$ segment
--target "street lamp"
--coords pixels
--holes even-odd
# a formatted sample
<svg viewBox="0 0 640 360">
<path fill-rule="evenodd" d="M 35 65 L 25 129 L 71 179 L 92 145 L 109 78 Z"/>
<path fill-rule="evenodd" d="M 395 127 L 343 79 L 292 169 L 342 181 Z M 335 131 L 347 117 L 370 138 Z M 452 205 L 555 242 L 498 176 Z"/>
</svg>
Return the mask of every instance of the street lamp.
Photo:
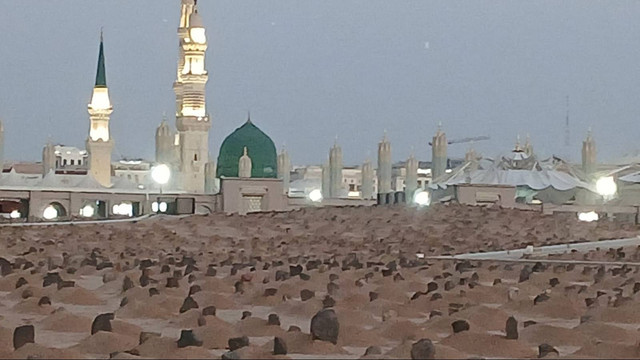
<svg viewBox="0 0 640 360">
<path fill-rule="evenodd" d="M 156 184 L 160 185 L 160 195 L 162 195 L 163 185 L 166 185 L 169 181 L 171 177 L 171 170 L 169 166 L 165 164 L 159 164 L 151 169 L 151 177 Z M 159 209 L 161 213 L 166 211 L 166 203 L 165 206 L 156 208 L 156 207 L 152 205 L 152 211 L 157 212 Z M 160 198 L 158 197 L 156 204 L 160 205 Z"/>
<path fill-rule="evenodd" d="M 421 207 L 427 206 L 431 204 L 431 200 L 429 192 L 425 191 L 418 191 L 414 196 L 413 200 L 415 204 Z"/>
<path fill-rule="evenodd" d="M 617 186 L 613 177 L 609 176 L 610 177 L 602 177 L 596 181 L 596 191 L 607 200 L 613 198 L 617 192 Z"/>
<path fill-rule="evenodd" d="M 316 203 L 322 201 L 323 197 L 321 190 L 317 189 L 313 189 L 308 195 L 309 200 Z"/>
</svg>

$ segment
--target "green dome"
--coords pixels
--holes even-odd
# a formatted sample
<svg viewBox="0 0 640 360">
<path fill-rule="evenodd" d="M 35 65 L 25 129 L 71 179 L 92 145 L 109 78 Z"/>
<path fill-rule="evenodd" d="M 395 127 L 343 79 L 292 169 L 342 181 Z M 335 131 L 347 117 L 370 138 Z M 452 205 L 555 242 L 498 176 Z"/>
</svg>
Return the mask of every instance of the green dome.
<svg viewBox="0 0 640 360">
<path fill-rule="evenodd" d="M 252 123 L 250 118 L 245 124 L 237 129 L 224 140 L 221 146 L 217 163 L 217 177 L 238 177 L 239 169 L 239 161 L 244 152 L 244 147 L 248 148 L 248 155 L 252 161 L 252 165 L 251 178 L 277 178 L 277 155 L 276 148 L 271 138 Z"/>
</svg>

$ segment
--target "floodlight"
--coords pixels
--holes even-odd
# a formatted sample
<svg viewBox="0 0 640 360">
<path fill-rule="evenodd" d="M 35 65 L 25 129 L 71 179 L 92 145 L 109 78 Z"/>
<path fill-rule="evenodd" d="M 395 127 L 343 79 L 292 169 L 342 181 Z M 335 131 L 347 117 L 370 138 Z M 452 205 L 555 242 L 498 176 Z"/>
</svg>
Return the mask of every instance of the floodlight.
<svg viewBox="0 0 640 360">
<path fill-rule="evenodd" d="M 80 214 L 81 216 L 89 218 L 94 216 L 95 212 L 95 208 L 94 207 L 90 205 L 87 205 L 80 210 Z"/>
<path fill-rule="evenodd" d="M 586 212 L 578 213 L 578 218 L 580 221 L 587 222 L 599 221 L 599 216 L 596 212 L 592 211 L 590 212 Z"/>
<path fill-rule="evenodd" d="M 603 177 L 598 179 L 596 183 L 596 189 L 599 194 L 604 197 L 611 197 L 615 195 L 617 191 L 617 186 L 613 177 Z"/>
<path fill-rule="evenodd" d="M 43 213 L 43 218 L 46 220 L 53 220 L 57 218 L 58 216 L 58 210 L 53 206 L 51 205 L 46 208 L 45 209 Z"/>
<path fill-rule="evenodd" d="M 309 193 L 308 198 L 313 202 L 320 202 L 323 200 L 323 196 L 321 190 L 317 189 L 314 189 Z"/>
<path fill-rule="evenodd" d="M 164 185 L 168 183 L 171 177 L 171 170 L 168 166 L 164 164 L 160 164 L 152 168 L 151 172 L 151 176 L 154 181 L 155 182 L 160 185 Z"/>
<path fill-rule="evenodd" d="M 414 203 L 418 205 L 419 206 L 426 206 L 430 205 L 431 200 L 430 195 L 427 191 L 418 191 L 414 196 L 414 200 L 413 198 Z"/>
</svg>

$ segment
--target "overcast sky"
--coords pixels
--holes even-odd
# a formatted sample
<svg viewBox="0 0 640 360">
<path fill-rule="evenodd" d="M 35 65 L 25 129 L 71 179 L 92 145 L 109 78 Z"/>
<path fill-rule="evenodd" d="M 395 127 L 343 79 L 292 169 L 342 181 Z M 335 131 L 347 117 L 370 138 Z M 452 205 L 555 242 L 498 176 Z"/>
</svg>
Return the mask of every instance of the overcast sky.
<svg viewBox="0 0 640 360">
<path fill-rule="evenodd" d="M 392 143 L 394 160 L 406 159 L 413 149 L 423 161 L 431 158 L 428 144 L 440 121 L 450 139 L 489 134 L 493 139 L 473 145 L 483 154 L 491 156 L 512 149 L 517 134 L 530 134 L 539 156 L 570 153 L 574 160 L 578 160 L 582 140 L 592 126 L 601 159 L 613 159 L 640 148 L 640 1 L 576 1 L 330 0 L 199 0 L 200 9 L 208 34 L 208 110 L 213 118 L 209 150 L 215 158 L 223 138 L 243 123 L 250 109 L 253 122 L 271 136 L 279 149 L 285 143 L 294 164 L 323 163 L 336 136 L 343 148 L 345 164 L 359 164 L 367 157 L 376 158 L 377 143 L 386 129 Z M 165 111 L 174 124 L 175 103 L 172 88 L 176 70 L 180 0 L 4 0 L 0 2 L 0 115 L 5 125 L 5 158 L 19 160 L 39 160 L 48 135 L 57 143 L 84 147 L 89 125 L 87 110 L 95 77 L 100 27 L 104 27 L 108 85 L 115 110 L 111 119 L 111 132 L 115 140 L 114 159 L 122 157 L 154 159 L 154 133 Z M 571 149 L 564 148 L 566 96 L 570 95 Z M 450 145 L 450 156 L 462 156 L 469 145 Z"/>
</svg>

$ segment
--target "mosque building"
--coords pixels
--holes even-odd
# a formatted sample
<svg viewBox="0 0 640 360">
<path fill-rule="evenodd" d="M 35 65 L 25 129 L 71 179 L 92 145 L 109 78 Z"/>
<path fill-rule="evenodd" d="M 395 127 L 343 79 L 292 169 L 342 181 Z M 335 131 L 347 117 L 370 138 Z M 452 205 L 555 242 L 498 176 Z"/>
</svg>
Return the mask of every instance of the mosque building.
<svg viewBox="0 0 640 360">
<path fill-rule="evenodd" d="M 284 149 L 278 154 L 273 140 L 250 118 L 222 141 L 217 157 L 210 156 L 209 135 L 212 125 L 207 106 L 206 88 L 209 78 L 206 63 L 208 40 L 197 0 L 182 0 L 178 32 L 179 45 L 176 78 L 173 87 L 175 94 L 175 126 L 165 116 L 155 132 L 155 162 L 129 158 L 111 162 L 117 141 L 110 133 L 111 114 L 116 110 L 110 100 L 107 78 L 107 64 L 104 37 L 100 37 L 96 75 L 88 110 L 88 134 L 84 149 L 48 142 L 42 151 L 42 162 L 37 164 L 7 164 L 0 173 L 0 217 L 50 220 L 82 216 L 103 218 L 137 216 L 155 212 L 188 213 L 280 211 L 307 206 L 337 205 L 412 204 L 417 195 L 430 192 L 434 201 L 461 197 L 457 189 L 482 186 L 482 191 L 474 190 L 474 199 L 487 198 L 485 193 L 509 187 L 507 198 L 525 203 L 540 201 L 562 204 L 573 201 L 590 203 L 594 189 L 593 181 L 601 174 L 602 166 L 597 164 L 595 142 L 590 133 L 584 143 L 582 167 L 575 166 L 558 158 L 538 159 L 528 138 L 524 146 L 518 143 L 511 153 L 496 160 L 483 157 L 470 150 L 464 160 L 450 159 L 447 155 L 448 140 L 441 126 L 433 138 L 431 162 L 419 161 L 413 154 L 405 161 L 394 163 L 391 144 L 386 134 L 378 144 L 377 167 L 369 159 L 359 166 L 344 166 L 342 149 L 337 139 L 330 149 L 327 164 L 292 168 L 290 155 Z M 640 170 L 628 166 L 615 175 L 640 195 Z M 166 166 L 169 176 L 161 182 L 154 178 L 154 170 Z M 0 164 L 4 164 L 4 127 L 0 121 Z"/>
</svg>

